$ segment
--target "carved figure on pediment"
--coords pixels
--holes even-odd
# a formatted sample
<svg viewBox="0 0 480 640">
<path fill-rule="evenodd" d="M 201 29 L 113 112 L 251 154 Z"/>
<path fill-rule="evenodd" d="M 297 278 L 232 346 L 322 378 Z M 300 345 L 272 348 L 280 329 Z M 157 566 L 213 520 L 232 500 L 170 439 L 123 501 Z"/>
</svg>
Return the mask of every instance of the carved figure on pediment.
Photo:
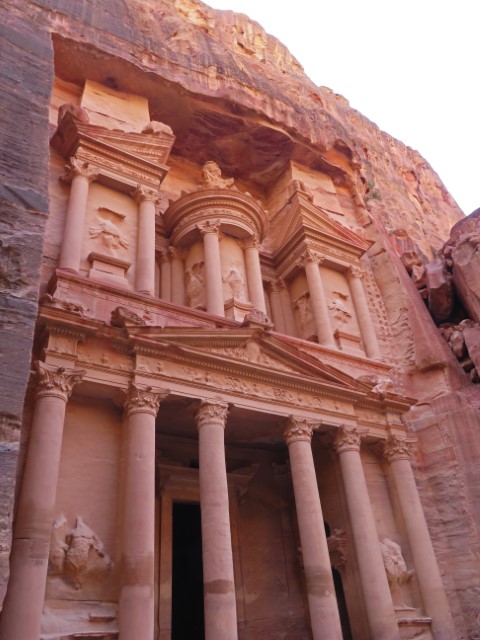
<svg viewBox="0 0 480 640">
<path fill-rule="evenodd" d="M 89 117 L 87 111 L 82 107 L 78 105 L 71 103 L 65 103 L 59 107 L 58 114 L 58 126 L 66 115 L 69 114 L 76 120 L 85 124 L 89 124 Z"/>
<path fill-rule="evenodd" d="M 173 135 L 173 132 L 170 126 L 166 124 L 159 121 L 150 121 L 142 130 L 142 134 L 149 134 L 160 135 L 162 134 Z"/>
<path fill-rule="evenodd" d="M 403 557 L 400 545 L 388 538 L 384 538 L 380 545 L 383 560 L 389 584 L 392 591 L 398 587 L 406 583 L 412 578 L 414 571 L 412 570 L 408 570 L 406 563 Z"/>
<path fill-rule="evenodd" d="M 341 529 L 335 529 L 333 533 L 327 538 L 328 549 L 332 566 L 339 570 L 345 567 L 347 560 L 347 538 L 345 530 Z"/>
<path fill-rule="evenodd" d="M 313 202 L 313 194 L 312 190 L 308 187 L 304 181 L 296 179 L 293 179 L 288 186 L 288 195 L 290 199 L 297 192 L 311 202 Z"/>
<path fill-rule="evenodd" d="M 204 261 L 193 264 L 191 268 L 187 270 L 185 275 L 186 283 L 186 290 L 189 306 L 196 309 L 205 309 L 206 305 L 205 277 L 204 273 Z"/>
<path fill-rule="evenodd" d="M 202 182 L 201 189 L 229 189 L 233 187 L 234 183 L 234 178 L 222 178 L 222 172 L 218 164 L 213 161 L 207 161 L 202 168 Z"/>
<path fill-rule="evenodd" d="M 108 573 L 114 564 L 106 553 L 102 542 L 89 526 L 78 516 L 74 527 L 68 531 L 65 517 L 63 515 L 56 519 L 53 526 L 49 559 L 54 572 L 73 585 L 75 589 L 80 589 L 85 581 L 89 578 L 100 579 Z"/>
<path fill-rule="evenodd" d="M 352 317 L 352 313 L 348 308 L 345 303 L 349 296 L 341 292 L 336 291 L 332 292 L 338 296 L 329 302 L 328 307 L 333 313 L 334 318 L 341 324 L 347 324 Z"/>
<path fill-rule="evenodd" d="M 240 270 L 237 265 L 231 265 L 231 266 L 226 276 L 223 277 L 223 282 L 228 284 L 230 288 L 231 292 L 231 297 L 239 301 L 246 301 L 246 287 L 244 279 L 242 274 Z"/>
<path fill-rule="evenodd" d="M 111 220 L 107 219 L 97 218 L 99 224 L 89 228 L 89 234 L 92 239 L 100 239 L 105 248 L 115 255 L 117 250 L 120 248 L 127 249 L 129 245 L 128 239 L 124 236 L 123 236 L 118 228 Z"/>
</svg>

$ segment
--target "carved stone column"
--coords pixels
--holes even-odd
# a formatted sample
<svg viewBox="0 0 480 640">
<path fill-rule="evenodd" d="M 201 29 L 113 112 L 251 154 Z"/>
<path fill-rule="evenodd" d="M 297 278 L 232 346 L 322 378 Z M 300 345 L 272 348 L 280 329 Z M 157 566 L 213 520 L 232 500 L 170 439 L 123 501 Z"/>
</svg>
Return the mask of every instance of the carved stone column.
<svg viewBox="0 0 480 640">
<path fill-rule="evenodd" d="M 38 640 L 40 635 L 41 619 L 45 593 L 51 535 L 59 470 L 66 404 L 74 385 L 80 381 L 85 372 L 49 366 L 42 362 L 36 362 L 38 381 L 35 405 L 14 531 L 9 582 L 0 623 L 0 640 Z"/>
<path fill-rule="evenodd" d="M 174 247 L 170 247 L 169 252 L 171 259 L 171 300 L 174 304 L 185 305 L 185 272 L 183 254 L 182 250 Z"/>
<path fill-rule="evenodd" d="M 334 447 L 339 456 L 342 475 L 359 570 L 365 606 L 370 628 L 370 640 L 399 640 L 400 636 L 390 590 L 382 556 L 377 532 L 360 455 L 360 436 L 355 427 L 342 427 L 337 430 L 334 442 Z"/>
<path fill-rule="evenodd" d="M 228 410 L 227 405 L 220 402 L 204 401 L 197 412 L 196 419 L 199 436 L 199 470 L 204 588 L 205 640 L 234 640 L 238 638 L 231 534 L 229 512 L 229 504 L 224 445 L 224 432 Z"/>
<path fill-rule="evenodd" d="M 329 554 L 311 446 L 312 427 L 307 420 L 290 417 L 284 435 L 288 447 L 303 560 L 306 582 L 312 632 L 314 640 L 342 640 L 342 634 L 332 574 Z"/>
<path fill-rule="evenodd" d="M 67 173 L 61 180 L 71 184 L 68 205 L 65 218 L 65 222 L 58 267 L 78 272 L 80 268 L 82 244 L 84 230 L 89 187 L 90 182 L 98 176 L 98 170 L 87 163 L 72 157 L 67 166 Z"/>
<path fill-rule="evenodd" d="M 283 315 L 281 294 L 282 284 L 281 280 L 276 280 L 270 283 L 270 302 L 272 314 L 272 318 L 275 330 L 280 333 L 285 333 L 286 329 Z"/>
<path fill-rule="evenodd" d="M 347 272 L 347 275 L 355 311 L 367 356 L 376 359 L 380 359 L 381 355 L 375 331 L 362 282 L 362 275 L 361 270 L 357 267 L 350 267 Z"/>
<path fill-rule="evenodd" d="M 258 240 L 254 238 L 245 243 L 244 249 L 245 263 L 248 288 L 250 297 L 250 301 L 255 309 L 259 310 L 266 314 L 266 308 L 265 295 L 263 285 L 258 244 Z"/>
<path fill-rule="evenodd" d="M 161 262 L 160 269 L 160 298 L 168 302 L 172 302 L 172 280 L 171 269 L 170 256 L 168 251 L 162 251 L 160 255 Z"/>
<path fill-rule="evenodd" d="M 324 289 L 320 272 L 319 266 L 323 258 L 309 249 L 302 255 L 301 263 L 305 270 L 310 296 L 310 301 L 319 343 L 322 345 L 335 348 L 335 343 L 332 330 L 326 296 Z"/>
<path fill-rule="evenodd" d="M 159 195 L 157 191 L 138 185 L 133 194 L 133 196 L 139 206 L 136 265 L 135 278 L 135 287 L 136 291 L 150 295 L 154 295 L 155 281 L 155 215 L 156 203 Z"/>
<path fill-rule="evenodd" d="M 426 613 L 432 620 L 432 630 L 435 640 L 448 640 L 457 636 L 445 590 L 435 556 L 424 513 L 418 492 L 410 460 L 413 453 L 413 444 L 403 437 L 392 435 L 387 440 L 384 447 L 384 457 L 389 463 L 393 480 L 408 538 L 420 590 Z"/>
<path fill-rule="evenodd" d="M 206 288 L 207 312 L 216 315 L 225 317 L 223 291 L 223 285 L 221 267 L 219 239 L 220 227 L 220 223 L 208 221 L 198 226 L 203 238 Z"/>
<path fill-rule="evenodd" d="M 280 298 L 282 307 L 285 331 L 288 335 L 295 336 L 297 335 L 297 331 L 296 326 L 295 319 L 293 311 L 292 302 L 288 288 L 287 283 L 283 280 L 279 280 L 280 288 Z"/>
<path fill-rule="evenodd" d="M 149 386 L 144 390 L 132 384 L 125 407 L 127 420 L 126 431 L 126 456 L 122 546 L 121 589 L 119 601 L 119 635 L 122 640 L 152 640 L 154 633 L 154 559 L 155 537 L 155 420 L 159 407 L 160 401 L 168 395 L 168 391 L 154 392 Z"/>
</svg>

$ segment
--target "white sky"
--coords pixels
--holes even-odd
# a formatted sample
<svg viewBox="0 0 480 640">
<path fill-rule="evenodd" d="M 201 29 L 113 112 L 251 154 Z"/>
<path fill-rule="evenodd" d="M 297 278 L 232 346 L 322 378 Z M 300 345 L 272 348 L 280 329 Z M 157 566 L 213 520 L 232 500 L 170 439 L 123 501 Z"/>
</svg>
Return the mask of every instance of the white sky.
<svg viewBox="0 0 480 640">
<path fill-rule="evenodd" d="M 206 0 L 211 7 L 244 13 L 261 24 L 265 30 L 283 42 L 303 66 L 307 75 L 319 86 L 326 86 L 348 99 L 350 104 L 387 132 L 420 152 L 433 167 L 461 208 L 468 214 L 480 206 L 480 65 L 479 44 L 480 4 L 473 0 L 304 0 Z"/>
</svg>

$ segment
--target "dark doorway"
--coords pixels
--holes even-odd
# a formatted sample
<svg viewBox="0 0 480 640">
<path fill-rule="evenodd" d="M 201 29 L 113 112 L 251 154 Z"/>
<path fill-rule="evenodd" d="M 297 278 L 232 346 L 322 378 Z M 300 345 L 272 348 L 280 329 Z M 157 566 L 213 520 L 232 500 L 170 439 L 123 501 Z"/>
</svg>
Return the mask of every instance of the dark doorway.
<svg viewBox="0 0 480 640">
<path fill-rule="evenodd" d="M 172 592 L 172 640 L 204 640 L 203 579 L 200 508 L 199 504 L 173 503 L 173 547 Z"/>
<path fill-rule="evenodd" d="M 333 578 L 338 606 L 343 636 L 343 640 L 353 640 L 350 625 L 348 613 L 342 580 L 340 573 L 338 570 L 332 567 Z"/>
</svg>

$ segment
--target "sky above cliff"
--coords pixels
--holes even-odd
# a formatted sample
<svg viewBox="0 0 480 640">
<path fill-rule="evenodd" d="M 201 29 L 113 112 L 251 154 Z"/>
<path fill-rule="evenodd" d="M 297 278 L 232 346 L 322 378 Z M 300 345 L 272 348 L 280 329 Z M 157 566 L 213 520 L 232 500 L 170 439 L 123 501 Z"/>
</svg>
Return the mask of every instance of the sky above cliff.
<svg viewBox="0 0 480 640">
<path fill-rule="evenodd" d="M 480 206 L 480 86 L 476 3 L 471 0 L 405 0 L 401 2 L 387 2 L 383 0 L 337 0 L 326 2 L 311 0 L 297 0 L 293 2 L 266 0 L 207 0 L 206 4 L 219 9 L 230 9 L 247 15 L 261 24 L 265 30 L 283 42 L 303 66 L 307 75 L 318 85 L 328 87 L 348 99 L 352 107 L 360 111 L 382 129 L 420 152 L 432 166 L 464 212 L 468 214 Z"/>
</svg>

